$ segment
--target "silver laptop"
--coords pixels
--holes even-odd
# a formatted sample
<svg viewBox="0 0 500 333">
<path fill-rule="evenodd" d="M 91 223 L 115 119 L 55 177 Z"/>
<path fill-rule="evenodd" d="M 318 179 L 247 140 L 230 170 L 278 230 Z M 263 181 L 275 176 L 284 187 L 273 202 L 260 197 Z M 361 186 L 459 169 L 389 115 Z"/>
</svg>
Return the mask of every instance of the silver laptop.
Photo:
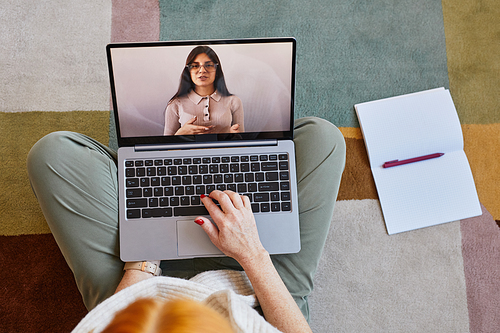
<svg viewBox="0 0 500 333">
<path fill-rule="evenodd" d="M 107 55 L 118 143 L 119 215 L 120 254 L 122 261 L 159 260 L 222 256 L 201 228 L 193 222 L 196 216 L 210 216 L 199 200 L 201 194 L 207 195 L 214 190 L 231 190 L 249 197 L 256 220 L 260 238 L 265 248 L 272 254 L 295 253 L 300 250 L 296 172 L 293 137 L 296 41 L 292 38 L 187 41 L 108 44 Z"/>
</svg>

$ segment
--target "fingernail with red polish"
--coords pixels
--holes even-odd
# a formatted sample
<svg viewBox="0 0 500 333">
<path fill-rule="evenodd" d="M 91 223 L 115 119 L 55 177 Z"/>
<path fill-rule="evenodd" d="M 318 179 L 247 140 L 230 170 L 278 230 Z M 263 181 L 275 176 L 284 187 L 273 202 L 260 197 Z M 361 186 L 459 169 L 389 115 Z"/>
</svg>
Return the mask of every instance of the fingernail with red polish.
<svg viewBox="0 0 500 333">
<path fill-rule="evenodd" d="M 202 199 L 206 197 L 204 194 L 201 194 L 200 197 Z"/>
<path fill-rule="evenodd" d="M 194 221 L 196 223 L 201 226 L 201 225 L 205 223 L 204 222 L 202 219 L 198 219 Z"/>
</svg>

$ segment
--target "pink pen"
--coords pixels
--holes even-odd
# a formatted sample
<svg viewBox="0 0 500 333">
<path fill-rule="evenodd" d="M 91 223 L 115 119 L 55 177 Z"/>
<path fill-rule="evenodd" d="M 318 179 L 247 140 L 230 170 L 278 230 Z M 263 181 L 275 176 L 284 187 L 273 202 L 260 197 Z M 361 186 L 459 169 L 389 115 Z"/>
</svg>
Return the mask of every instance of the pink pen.
<svg viewBox="0 0 500 333">
<path fill-rule="evenodd" d="M 435 154 L 431 154 L 413 158 L 402 160 L 394 160 L 386 162 L 383 165 L 384 168 L 387 168 L 402 165 L 421 161 L 440 157 L 444 155 L 444 153 L 433 153 Z"/>
</svg>

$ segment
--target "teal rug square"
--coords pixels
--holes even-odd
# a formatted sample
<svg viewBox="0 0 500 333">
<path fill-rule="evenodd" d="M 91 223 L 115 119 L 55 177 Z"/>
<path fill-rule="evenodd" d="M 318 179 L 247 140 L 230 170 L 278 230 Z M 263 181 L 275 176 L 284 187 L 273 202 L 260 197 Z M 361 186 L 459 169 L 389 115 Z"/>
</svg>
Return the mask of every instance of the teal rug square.
<svg viewBox="0 0 500 333">
<path fill-rule="evenodd" d="M 356 103 L 439 87 L 449 87 L 443 17 L 441 1 L 429 0 L 402 0 L 398 1 L 378 0 L 355 0 L 351 1 L 327 0 L 300 1 L 296 0 L 264 1 L 250 0 L 242 2 L 226 1 L 200 1 L 188 0 L 180 2 L 160 0 L 160 40 L 225 39 L 259 37 L 295 37 L 297 41 L 297 59 L 295 117 L 314 116 L 325 118 L 340 127 L 359 127 L 353 107 Z M 242 75 L 248 69 L 242 67 Z"/>
</svg>

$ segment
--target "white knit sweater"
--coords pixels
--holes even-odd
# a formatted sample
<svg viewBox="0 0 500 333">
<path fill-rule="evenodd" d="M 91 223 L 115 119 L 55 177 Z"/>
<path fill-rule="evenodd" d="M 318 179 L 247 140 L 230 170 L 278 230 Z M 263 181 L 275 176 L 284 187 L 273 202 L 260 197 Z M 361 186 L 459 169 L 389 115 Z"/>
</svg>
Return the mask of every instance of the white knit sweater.
<svg viewBox="0 0 500 333">
<path fill-rule="evenodd" d="M 72 332 L 77 333 L 83 332 L 87 333 L 91 331 L 97 333 L 102 331 L 114 317 L 115 313 L 121 310 L 136 300 L 142 298 L 156 298 L 162 300 L 171 300 L 179 298 L 190 298 L 205 304 L 227 318 L 236 332 L 280 332 L 261 317 L 253 308 L 259 305 L 254 293 L 253 288 L 244 272 L 225 270 L 218 271 L 208 271 L 200 274 L 189 280 L 169 277 L 157 277 L 145 280 L 128 287 L 104 301 L 86 315 Z"/>
</svg>

